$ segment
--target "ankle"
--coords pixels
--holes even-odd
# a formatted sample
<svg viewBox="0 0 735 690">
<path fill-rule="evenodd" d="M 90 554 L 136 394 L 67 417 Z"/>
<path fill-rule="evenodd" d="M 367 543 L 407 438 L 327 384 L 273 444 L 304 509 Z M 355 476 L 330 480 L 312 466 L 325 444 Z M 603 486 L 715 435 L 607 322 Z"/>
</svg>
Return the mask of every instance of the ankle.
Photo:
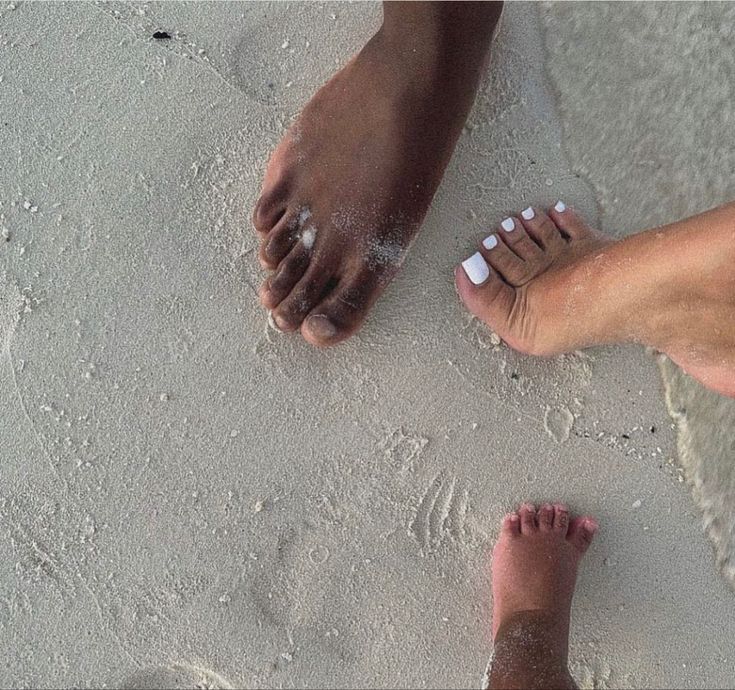
<svg viewBox="0 0 735 690">
<path fill-rule="evenodd" d="M 385 2 L 383 12 L 383 29 L 390 35 L 415 44 L 422 42 L 437 45 L 456 44 L 458 48 L 466 48 L 467 42 L 489 44 L 502 11 L 503 2 Z"/>
<path fill-rule="evenodd" d="M 555 608 L 519 610 L 509 614 L 500 622 L 495 635 L 496 649 L 502 639 L 511 639 L 519 634 L 530 635 L 537 638 L 539 642 L 553 641 L 554 646 L 564 651 L 564 662 L 566 662 L 566 653 L 569 630 L 569 612 L 563 606 L 561 611 Z M 558 647 L 559 642 L 563 643 Z"/>
<path fill-rule="evenodd" d="M 482 72 L 502 8 L 502 3 L 480 2 L 404 2 L 384 4 L 384 21 L 376 34 L 384 48 L 409 67 L 418 65 L 430 67 L 435 73 L 456 74 L 458 70 Z"/>
<path fill-rule="evenodd" d="M 568 669 L 568 650 L 569 618 L 568 613 L 536 610 L 516 612 L 502 622 L 495 637 L 494 646 L 494 657 L 490 677 L 490 688 L 517 687 L 535 688 L 558 687 L 562 688 L 575 687 Z"/>
</svg>

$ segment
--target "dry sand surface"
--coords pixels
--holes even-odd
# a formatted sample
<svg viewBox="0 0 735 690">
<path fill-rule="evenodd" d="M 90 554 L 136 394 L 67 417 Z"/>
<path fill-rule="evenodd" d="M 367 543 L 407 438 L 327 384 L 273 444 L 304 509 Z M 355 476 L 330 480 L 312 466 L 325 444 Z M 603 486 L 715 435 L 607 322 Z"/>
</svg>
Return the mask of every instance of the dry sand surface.
<svg viewBox="0 0 735 690">
<path fill-rule="evenodd" d="M 677 439 L 655 358 L 636 347 L 604 348 L 543 361 L 515 355 L 463 311 L 453 290 L 452 269 L 486 228 L 517 208 L 562 198 L 618 234 L 723 200 L 730 174 L 705 169 L 724 142 L 691 133 L 668 110 L 671 87 L 693 88 L 698 104 L 677 100 L 680 120 L 732 104 L 732 55 L 706 49 L 690 21 L 733 14 L 726 5 L 696 12 L 691 5 L 623 8 L 508 5 L 488 75 L 425 226 L 404 267 L 357 338 L 325 353 L 271 329 L 254 293 L 261 279 L 249 217 L 268 153 L 299 106 L 364 41 L 381 16 L 376 4 L 34 3 L 0 4 L 0 231 L 0 456 L 0 687 L 479 687 L 490 650 L 489 552 L 502 514 L 522 499 L 562 501 L 598 517 L 603 527 L 584 563 L 574 609 L 572 667 L 582 687 L 731 687 L 734 677 L 735 597 L 722 579 L 677 457 Z M 709 406 L 732 411 L 670 374 L 668 400 L 678 415 L 681 447 L 691 450 L 686 471 L 722 522 L 728 495 L 716 485 L 733 441 L 721 430 L 707 432 Z M 629 29 L 645 44 L 647 25 L 662 48 L 640 48 L 641 58 L 699 63 L 700 73 L 606 66 Z M 591 87 L 612 78 L 622 85 L 641 77 L 648 86 L 625 107 Z M 706 468 L 698 461 L 714 432 L 721 438 Z M 688 166 L 704 177 L 684 196 Z M 678 38 L 688 41 L 685 53 L 665 52 Z M 617 189 L 630 190 L 636 203 L 616 201 Z M 690 150 L 679 159 L 666 136 Z M 543 26 L 549 35 L 550 60 L 544 59 Z M 170 32 L 168 41 L 151 38 L 156 29 Z M 710 95 L 701 75 L 718 82 Z M 661 164 L 629 166 L 646 157 Z"/>
</svg>

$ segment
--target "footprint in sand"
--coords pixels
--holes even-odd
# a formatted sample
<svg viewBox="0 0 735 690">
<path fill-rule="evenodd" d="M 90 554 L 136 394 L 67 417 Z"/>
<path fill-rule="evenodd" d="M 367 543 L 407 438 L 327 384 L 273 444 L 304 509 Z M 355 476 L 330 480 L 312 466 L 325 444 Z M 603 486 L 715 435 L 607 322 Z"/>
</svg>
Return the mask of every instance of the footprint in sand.
<svg viewBox="0 0 735 690">
<path fill-rule="evenodd" d="M 222 677 L 211 671 L 187 664 L 182 663 L 158 667 L 150 667 L 142 669 L 124 681 L 120 686 L 125 690 L 155 690 L 164 689 L 187 690 L 231 690 L 234 686 Z"/>
</svg>

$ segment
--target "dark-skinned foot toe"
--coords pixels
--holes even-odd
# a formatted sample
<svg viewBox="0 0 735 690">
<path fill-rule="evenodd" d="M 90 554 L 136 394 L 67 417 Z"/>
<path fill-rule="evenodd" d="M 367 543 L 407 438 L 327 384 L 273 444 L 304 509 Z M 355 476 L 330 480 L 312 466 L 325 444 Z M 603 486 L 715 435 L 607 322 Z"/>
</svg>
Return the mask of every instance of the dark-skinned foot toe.
<svg viewBox="0 0 735 690">
<path fill-rule="evenodd" d="M 272 195 L 263 194 L 257 201 L 253 210 L 252 219 L 252 223 L 256 232 L 262 235 L 269 233 L 281 219 L 287 210 L 287 206 L 286 201 Z"/>
<path fill-rule="evenodd" d="M 272 312 L 274 322 L 281 331 L 290 332 L 298 330 L 306 317 L 319 303 L 331 279 L 331 275 L 323 270 L 319 264 L 312 261 L 303 276 Z"/>
<path fill-rule="evenodd" d="M 311 253 L 299 242 L 281 262 L 273 275 L 266 279 L 259 290 L 259 296 L 262 304 L 269 309 L 274 309 L 281 303 L 303 276 L 309 265 Z"/>
<path fill-rule="evenodd" d="M 286 212 L 272 229 L 262 237 L 257 257 L 264 268 L 275 269 L 279 264 L 289 253 L 297 241 L 296 224 L 297 215 L 292 212 Z"/>
<path fill-rule="evenodd" d="M 373 271 L 366 269 L 348 279 L 343 278 L 306 319 L 301 328 L 302 335 L 311 344 L 321 347 L 334 345 L 348 338 L 360 329 L 370 308 L 377 298 L 381 290 L 379 278 Z"/>
</svg>

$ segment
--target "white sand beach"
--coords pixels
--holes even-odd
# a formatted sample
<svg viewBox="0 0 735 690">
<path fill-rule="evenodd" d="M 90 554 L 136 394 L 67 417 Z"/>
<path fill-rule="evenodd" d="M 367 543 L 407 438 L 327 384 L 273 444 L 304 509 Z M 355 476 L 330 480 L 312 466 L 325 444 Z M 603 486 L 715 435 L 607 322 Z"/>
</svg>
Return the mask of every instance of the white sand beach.
<svg viewBox="0 0 735 690">
<path fill-rule="evenodd" d="M 0 1 L 0 648 L 0 687 L 480 687 L 490 652 L 490 552 L 502 514 L 523 500 L 560 500 L 597 517 L 602 527 L 582 566 L 573 612 L 571 666 L 581 688 L 731 688 L 735 677 L 735 597 L 733 590 L 735 407 L 637 346 L 606 347 L 541 361 L 516 354 L 465 312 L 455 293 L 452 272 L 486 229 L 514 210 L 563 198 L 619 237 L 735 198 L 732 122 L 735 4 L 507 4 L 487 76 L 421 234 L 399 273 L 356 338 L 323 352 L 271 328 L 254 292 L 262 279 L 250 217 L 269 153 L 303 103 L 364 42 L 381 18 L 375 3 L 14 2 Z"/>
</svg>

